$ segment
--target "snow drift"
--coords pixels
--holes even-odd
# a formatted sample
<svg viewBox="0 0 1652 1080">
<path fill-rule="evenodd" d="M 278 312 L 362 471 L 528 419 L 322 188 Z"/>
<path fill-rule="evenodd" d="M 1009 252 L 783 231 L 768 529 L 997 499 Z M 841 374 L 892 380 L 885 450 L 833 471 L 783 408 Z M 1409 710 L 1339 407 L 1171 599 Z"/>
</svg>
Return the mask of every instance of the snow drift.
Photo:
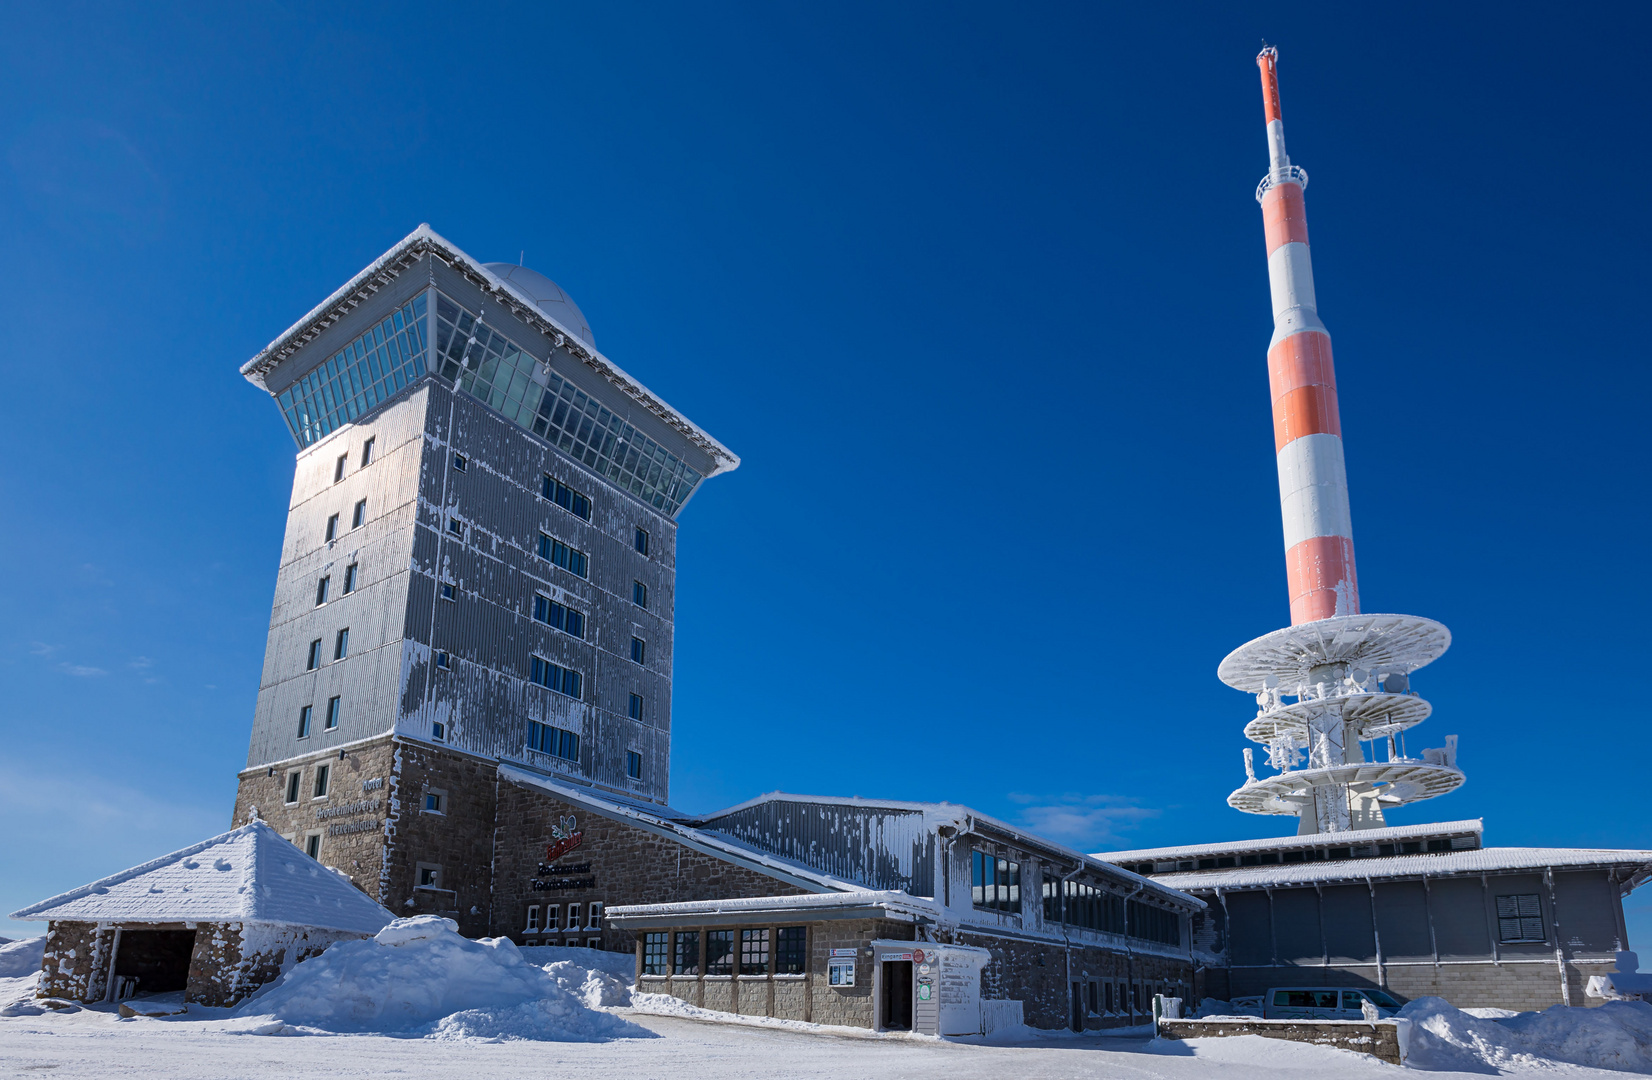
<svg viewBox="0 0 1652 1080">
<path fill-rule="evenodd" d="M 1481 1018 L 1457 1009 L 1438 997 L 1423 997 L 1409 1003 L 1398 1014 L 1413 1021 L 1408 1062 L 1414 1068 L 1482 1072 L 1560 1062 L 1605 1069 L 1641 1072 L 1652 1071 L 1652 1004 L 1641 1002 L 1610 1002 L 1594 1009 L 1556 1005 L 1544 1011 L 1521 1013 L 1501 1018 Z"/>
<path fill-rule="evenodd" d="M 42 963 L 45 936 L 13 941 L 0 945 L 0 978 L 24 978 L 39 971 Z"/>
<path fill-rule="evenodd" d="M 504 938 L 472 940 L 459 936 L 454 921 L 432 915 L 395 920 L 373 938 L 335 944 L 319 956 L 301 963 L 234 1011 L 237 1016 L 268 1019 L 253 1029 L 260 1033 L 372 1033 L 450 1039 L 593 1041 L 627 1037 L 653 1037 L 646 1029 L 587 1005 L 586 975 L 602 975 L 581 969 L 579 993 L 545 971 L 526 962 L 512 942 Z"/>
</svg>

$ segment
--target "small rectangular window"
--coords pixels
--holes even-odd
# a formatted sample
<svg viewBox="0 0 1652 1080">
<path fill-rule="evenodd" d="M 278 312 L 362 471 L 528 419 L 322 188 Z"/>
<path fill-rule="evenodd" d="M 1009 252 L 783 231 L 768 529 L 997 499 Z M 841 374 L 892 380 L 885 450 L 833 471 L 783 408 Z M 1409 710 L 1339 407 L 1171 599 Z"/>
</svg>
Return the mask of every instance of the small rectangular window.
<svg viewBox="0 0 1652 1080">
<path fill-rule="evenodd" d="M 367 499 L 362 499 L 356 503 L 353 511 L 352 522 L 352 529 L 359 528 L 364 525 L 366 518 Z"/>
<path fill-rule="evenodd" d="M 456 537 L 462 538 L 464 534 L 464 524 L 458 518 L 450 518 L 448 524 L 448 532 L 452 535 Z"/>
<path fill-rule="evenodd" d="M 330 576 L 322 576 L 318 582 L 316 591 L 315 604 L 318 606 L 325 604 L 328 598 L 328 594 L 330 582 Z"/>
<path fill-rule="evenodd" d="M 673 967 L 673 975 L 698 975 L 700 971 L 700 935 L 698 931 L 678 931 L 675 935 L 675 947 Z"/>
<path fill-rule="evenodd" d="M 339 515 L 335 513 L 329 516 L 327 520 L 325 532 L 325 540 L 330 543 L 336 539 L 338 532 L 338 527 Z"/>
<path fill-rule="evenodd" d="M 728 976 L 733 974 L 735 962 L 735 931 L 731 929 L 711 930 L 706 932 L 706 976 Z"/>
<path fill-rule="evenodd" d="M 315 639 L 309 646 L 306 670 L 313 670 L 320 666 L 321 658 L 321 649 L 322 643 L 321 639 Z"/>
<path fill-rule="evenodd" d="M 1547 936 L 1542 923 L 1542 914 L 1539 894 L 1509 894 L 1496 896 L 1495 900 L 1499 931 L 1499 940 L 1503 943 L 1530 942 L 1545 942 Z"/>
<path fill-rule="evenodd" d="M 641 695 L 634 693 L 629 694 L 628 713 L 629 719 L 640 721 L 643 719 L 643 699 Z"/>
<path fill-rule="evenodd" d="M 310 705 L 306 705 L 300 708 L 298 727 L 298 738 L 302 739 L 309 736 L 311 727 L 312 711 L 313 707 Z"/>
<path fill-rule="evenodd" d="M 329 787 L 330 766 L 326 764 L 317 766 L 313 790 L 313 798 L 320 799 L 327 796 Z"/>
<path fill-rule="evenodd" d="M 576 903 L 570 903 L 567 907 L 567 928 L 570 930 L 576 930 L 580 927 L 581 909 L 581 905 Z"/>
<path fill-rule="evenodd" d="M 346 595 L 353 593 L 357 587 L 358 575 L 358 564 L 350 564 L 346 569 L 342 592 Z"/>
<path fill-rule="evenodd" d="M 545 931 L 553 932 L 561 928 L 561 904 L 551 904 L 546 907 Z"/>
<path fill-rule="evenodd" d="M 646 609 L 648 605 L 647 595 L 647 586 L 643 583 L 639 581 L 634 581 L 632 599 L 634 604 L 638 606 Z"/>
<path fill-rule="evenodd" d="M 440 669 L 449 670 L 451 666 L 451 661 L 450 654 L 446 651 L 436 651 L 436 666 Z"/>
<path fill-rule="evenodd" d="M 338 457 L 335 464 L 334 483 L 340 482 L 344 477 L 348 460 L 348 454 L 343 454 Z"/>
<path fill-rule="evenodd" d="M 531 933 L 537 933 L 539 929 L 540 905 L 529 905 L 527 911 L 526 932 Z"/>
<path fill-rule="evenodd" d="M 644 933 L 643 962 L 642 973 L 646 975 L 664 976 L 669 973 L 669 933 L 664 931 Z"/>
<path fill-rule="evenodd" d="M 560 666 L 537 656 L 532 656 L 530 666 L 530 678 L 532 682 L 558 693 L 577 699 L 581 697 L 582 677 L 580 673 Z"/>
<path fill-rule="evenodd" d="M 644 664 L 646 647 L 644 641 L 634 636 L 631 640 L 631 657 L 632 661 L 638 664 Z"/>
<path fill-rule="evenodd" d="M 804 974 L 806 970 L 807 954 L 807 928 L 804 926 L 778 927 L 776 946 L 776 974 L 783 975 Z"/>
<path fill-rule="evenodd" d="M 441 866 L 432 864 L 418 863 L 416 870 L 416 888 L 422 888 L 441 889 Z"/>
<path fill-rule="evenodd" d="M 593 901 L 587 907 L 587 920 L 585 928 L 589 930 L 600 930 L 604 905 L 603 901 Z"/>
<path fill-rule="evenodd" d="M 642 755 L 635 751 L 627 751 L 627 774 L 630 779 L 638 780 L 642 779 Z"/>
<path fill-rule="evenodd" d="M 650 537 L 648 532 L 640 527 L 636 527 L 634 533 L 634 546 L 636 551 L 646 557 L 649 553 L 649 543 Z"/>
<path fill-rule="evenodd" d="M 299 802 L 302 776 L 301 770 L 288 773 L 285 797 L 285 803 L 290 805 Z"/>
<path fill-rule="evenodd" d="M 468 459 L 463 455 L 455 453 L 452 458 L 452 466 L 455 471 L 466 471 L 468 466 Z"/>
<path fill-rule="evenodd" d="M 602 939 L 599 937 L 588 937 L 585 942 L 585 948 L 593 950 L 597 950 L 602 948 Z"/>
<path fill-rule="evenodd" d="M 555 503 L 579 517 L 588 521 L 591 516 L 591 504 L 588 498 L 547 474 L 543 478 L 542 494 L 544 498 Z"/>
<path fill-rule="evenodd" d="M 445 814 L 445 790 L 431 789 L 425 792 L 424 808 L 427 813 Z"/>
<path fill-rule="evenodd" d="M 365 467 L 370 464 L 373 458 L 373 454 L 375 441 L 373 438 L 368 438 L 363 445 L 361 453 L 361 466 Z"/>
<path fill-rule="evenodd" d="M 450 582 L 442 582 L 440 586 L 440 595 L 443 600 L 456 602 L 456 597 L 457 593 L 456 586 Z"/>
<path fill-rule="evenodd" d="M 586 553 L 573 548 L 549 535 L 541 533 L 538 540 L 537 551 L 538 556 L 582 578 L 588 577 L 588 558 Z"/>
<path fill-rule="evenodd" d="M 332 696 L 328 702 L 325 721 L 325 728 L 329 730 L 335 729 L 339 723 L 341 708 L 341 696 Z"/>
<path fill-rule="evenodd" d="M 313 859 L 319 859 L 319 854 L 321 843 L 321 833 L 313 833 L 308 836 L 306 840 L 306 854 Z"/>
<path fill-rule="evenodd" d="M 346 658 L 348 654 L 348 648 L 349 628 L 343 628 L 338 631 L 336 637 L 335 642 L 334 661 L 338 661 Z"/>
<path fill-rule="evenodd" d="M 445 738 L 445 725 L 439 721 L 432 724 L 432 738 L 438 741 L 443 741 Z"/>
</svg>

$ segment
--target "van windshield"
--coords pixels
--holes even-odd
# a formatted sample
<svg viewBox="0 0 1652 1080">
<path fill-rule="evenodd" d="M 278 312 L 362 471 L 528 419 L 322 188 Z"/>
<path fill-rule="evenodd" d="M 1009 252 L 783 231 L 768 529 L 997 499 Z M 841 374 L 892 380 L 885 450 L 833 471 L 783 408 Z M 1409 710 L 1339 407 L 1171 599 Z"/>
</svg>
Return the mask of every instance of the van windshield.
<svg viewBox="0 0 1652 1080">
<path fill-rule="evenodd" d="M 1401 1007 L 1397 1001 L 1382 991 L 1378 990 L 1365 990 L 1360 991 L 1377 1006 L 1383 1008 L 1399 1009 Z"/>
</svg>

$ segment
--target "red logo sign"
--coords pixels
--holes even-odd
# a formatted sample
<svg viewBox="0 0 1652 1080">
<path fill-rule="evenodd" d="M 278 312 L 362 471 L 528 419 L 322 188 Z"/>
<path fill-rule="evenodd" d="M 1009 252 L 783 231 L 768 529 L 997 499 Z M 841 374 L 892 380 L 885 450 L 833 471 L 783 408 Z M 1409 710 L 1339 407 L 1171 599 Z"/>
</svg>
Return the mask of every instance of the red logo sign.
<svg viewBox="0 0 1652 1080">
<path fill-rule="evenodd" d="M 922 963 L 926 957 L 922 950 L 915 950 L 911 955 L 914 962 Z"/>
<path fill-rule="evenodd" d="M 582 840 L 582 831 L 575 831 L 569 835 L 547 846 L 545 859 L 547 863 L 553 862 L 580 847 Z"/>
</svg>

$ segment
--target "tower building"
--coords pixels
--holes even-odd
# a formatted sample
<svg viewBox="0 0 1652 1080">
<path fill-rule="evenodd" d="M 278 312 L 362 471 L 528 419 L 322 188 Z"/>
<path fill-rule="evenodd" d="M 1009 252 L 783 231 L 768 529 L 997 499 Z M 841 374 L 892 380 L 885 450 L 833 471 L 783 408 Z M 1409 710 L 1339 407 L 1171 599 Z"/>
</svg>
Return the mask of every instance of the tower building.
<svg viewBox="0 0 1652 1080">
<path fill-rule="evenodd" d="M 273 822 L 287 813 L 295 842 L 364 883 L 377 871 L 390 879 L 475 861 L 438 848 L 471 842 L 459 837 L 421 847 L 420 865 L 397 866 L 393 841 L 383 864 L 349 831 L 375 832 L 382 811 L 409 804 L 449 815 L 449 791 L 479 798 L 485 785 L 459 782 L 478 763 L 510 762 L 561 781 L 645 804 L 664 805 L 668 797 L 677 516 L 704 480 L 737 467 L 736 456 L 596 350 L 590 326 L 573 300 L 551 280 L 521 265 L 479 263 L 422 225 L 245 364 L 241 374 L 272 397 L 297 446 L 294 480 L 238 817 L 253 811 Z M 383 758 L 364 772 L 382 785 L 339 798 L 366 758 Z M 329 795 L 327 821 L 300 812 Z M 492 823 L 485 807 L 463 815 Z"/>
<path fill-rule="evenodd" d="M 1266 747 L 1274 776 L 1257 777 L 1251 749 L 1244 750 L 1247 782 L 1228 797 L 1229 805 L 1248 813 L 1297 816 L 1301 834 L 1384 827 L 1383 810 L 1451 792 L 1465 779 L 1456 766 L 1456 737 L 1414 759 L 1403 752 L 1403 733 L 1428 717 L 1432 707 L 1410 690 L 1410 674 L 1442 655 L 1450 644 L 1450 631 L 1435 621 L 1409 615 L 1361 614 L 1347 481 L 1330 336 L 1318 314 L 1305 211 L 1306 171 L 1290 162 L 1285 143 L 1274 48 L 1258 54 L 1271 167 L 1255 191 L 1263 216 L 1275 328 L 1268 360 L 1292 625 L 1249 642 L 1223 659 L 1217 674 L 1230 686 L 1256 695 L 1259 712 L 1244 730 L 1247 738 Z"/>
</svg>

